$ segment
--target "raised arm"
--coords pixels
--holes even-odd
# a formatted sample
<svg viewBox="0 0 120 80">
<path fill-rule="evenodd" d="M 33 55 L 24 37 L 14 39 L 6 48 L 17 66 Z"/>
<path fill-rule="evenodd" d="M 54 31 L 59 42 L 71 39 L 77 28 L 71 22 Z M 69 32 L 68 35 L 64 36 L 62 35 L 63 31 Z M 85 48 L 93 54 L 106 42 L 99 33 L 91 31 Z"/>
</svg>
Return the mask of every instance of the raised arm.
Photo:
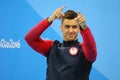
<svg viewBox="0 0 120 80">
<path fill-rule="evenodd" d="M 91 62 L 94 62 L 96 58 L 97 54 L 96 45 L 94 38 L 90 30 L 86 25 L 85 18 L 79 11 L 78 14 L 78 15 L 76 19 L 77 20 L 79 25 L 80 25 L 80 32 L 83 38 L 83 43 L 80 45 L 82 45 L 82 49 L 86 59 Z"/>
<path fill-rule="evenodd" d="M 82 30 L 80 31 L 83 38 L 83 43 L 80 45 L 82 45 L 82 49 L 85 56 L 88 61 L 93 62 L 96 60 L 97 53 L 96 44 L 93 36 L 89 28 L 87 26 L 86 28 L 83 32 Z"/>
<path fill-rule="evenodd" d="M 29 31 L 25 37 L 26 42 L 36 51 L 40 53 L 45 56 L 47 56 L 48 51 L 49 51 L 53 43 L 53 41 L 51 40 L 44 40 L 41 38 L 40 37 L 40 36 L 44 31 L 46 29 L 50 26 L 51 22 L 50 24 L 47 19 L 44 19 L 44 20 L 40 22 L 33 28 Z"/>
<path fill-rule="evenodd" d="M 55 11 L 49 18 L 42 21 L 37 24 L 34 28 L 29 31 L 25 37 L 26 42 L 35 50 L 45 56 L 47 56 L 47 54 L 52 46 L 53 45 L 53 41 L 51 40 L 42 40 L 40 37 L 40 36 L 44 31 L 45 30 L 48 28 L 55 19 L 61 19 L 63 15 L 62 12 L 62 11 L 65 7 L 64 6 L 62 7 L 55 10 Z"/>
</svg>

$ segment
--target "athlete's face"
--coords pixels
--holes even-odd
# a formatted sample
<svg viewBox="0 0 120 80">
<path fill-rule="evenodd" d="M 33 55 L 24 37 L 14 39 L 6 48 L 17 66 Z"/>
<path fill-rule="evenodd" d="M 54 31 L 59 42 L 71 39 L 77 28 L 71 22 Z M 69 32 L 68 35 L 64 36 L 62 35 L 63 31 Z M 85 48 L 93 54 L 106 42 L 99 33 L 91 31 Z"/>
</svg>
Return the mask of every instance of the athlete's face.
<svg viewBox="0 0 120 80">
<path fill-rule="evenodd" d="M 70 19 L 64 19 L 64 20 L 61 26 L 61 30 L 63 34 L 63 39 L 66 41 L 72 41 L 73 39 L 73 41 L 77 39 L 78 34 L 79 30 L 79 26 L 76 20 L 74 19 L 68 20 Z"/>
</svg>

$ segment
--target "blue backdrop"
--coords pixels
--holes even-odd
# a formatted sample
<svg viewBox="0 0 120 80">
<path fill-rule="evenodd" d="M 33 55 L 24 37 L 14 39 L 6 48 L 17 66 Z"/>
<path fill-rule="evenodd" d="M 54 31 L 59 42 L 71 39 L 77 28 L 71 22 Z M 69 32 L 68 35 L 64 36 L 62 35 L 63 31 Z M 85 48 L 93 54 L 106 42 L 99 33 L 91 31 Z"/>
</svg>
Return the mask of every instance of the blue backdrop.
<svg viewBox="0 0 120 80">
<path fill-rule="evenodd" d="M 119 60 L 120 52 L 119 54 L 120 46 L 120 39 L 120 31 L 119 33 L 120 18 L 119 13 L 120 15 L 120 0 L 73 0 L 51 0 L 53 1 L 45 0 L 0 0 L 0 80 L 45 80 L 46 74 L 46 58 L 36 52 L 30 48 L 27 44 L 24 39 L 25 34 L 40 21 L 45 18 L 49 16 L 53 13 L 55 9 L 64 5 L 67 7 L 63 10 L 63 12 L 69 9 L 72 9 L 76 11 L 76 12 L 79 11 L 85 15 L 87 24 L 90 28 L 95 38 L 97 46 L 98 54 L 98 55 L 97 59 L 93 65 L 92 71 L 90 75 L 90 80 L 120 80 L 120 75 L 119 77 L 120 71 L 120 64 Z M 56 39 L 62 41 L 62 35 L 59 29 L 60 24 L 60 20 L 56 20 L 42 35 L 42 38 L 55 40 Z M 82 41 L 82 39 L 80 35 L 79 34 L 79 41 L 83 42 Z"/>
</svg>

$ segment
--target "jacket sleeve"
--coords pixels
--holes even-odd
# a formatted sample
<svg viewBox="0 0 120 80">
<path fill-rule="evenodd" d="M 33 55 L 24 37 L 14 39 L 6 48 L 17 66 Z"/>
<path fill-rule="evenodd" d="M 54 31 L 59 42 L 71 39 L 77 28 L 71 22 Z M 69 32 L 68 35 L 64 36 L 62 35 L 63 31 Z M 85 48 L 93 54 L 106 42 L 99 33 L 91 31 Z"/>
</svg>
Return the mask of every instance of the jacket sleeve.
<svg viewBox="0 0 120 80">
<path fill-rule="evenodd" d="M 96 60 L 97 53 L 96 44 L 93 36 L 89 28 L 87 27 L 86 29 L 82 31 L 83 30 L 80 30 L 81 36 L 82 34 L 83 41 L 82 45 L 81 43 L 83 54 L 84 52 L 85 57 L 88 61 L 93 62 Z"/>
<path fill-rule="evenodd" d="M 43 40 L 43 39 L 39 37 L 51 24 L 52 23 L 49 23 L 47 19 L 44 19 L 44 20 L 40 22 L 26 34 L 25 38 L 26 42 L 30 45 L 28 46 L 31 46 L 31 48 L 45 56 L 47 56 L 47 52 L 48 53 L 50 49 L 53 44 L 53 41 L 51 40 Z"/>
</svg>

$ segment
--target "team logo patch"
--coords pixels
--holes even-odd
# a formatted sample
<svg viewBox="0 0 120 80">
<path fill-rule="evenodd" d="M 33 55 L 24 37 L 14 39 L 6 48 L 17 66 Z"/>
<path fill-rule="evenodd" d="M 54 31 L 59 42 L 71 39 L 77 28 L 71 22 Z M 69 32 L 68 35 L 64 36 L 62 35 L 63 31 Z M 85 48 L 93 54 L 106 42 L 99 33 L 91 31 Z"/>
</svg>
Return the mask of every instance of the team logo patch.
<svg viewBox="0 0 120 80">
<path fill-rule="evenodd" d="M 77 55 L 78 51 L 79 50 L 75 47 L 71 47 L 69 50 L 70 55 L 74 56 Z"/>
</svg>

